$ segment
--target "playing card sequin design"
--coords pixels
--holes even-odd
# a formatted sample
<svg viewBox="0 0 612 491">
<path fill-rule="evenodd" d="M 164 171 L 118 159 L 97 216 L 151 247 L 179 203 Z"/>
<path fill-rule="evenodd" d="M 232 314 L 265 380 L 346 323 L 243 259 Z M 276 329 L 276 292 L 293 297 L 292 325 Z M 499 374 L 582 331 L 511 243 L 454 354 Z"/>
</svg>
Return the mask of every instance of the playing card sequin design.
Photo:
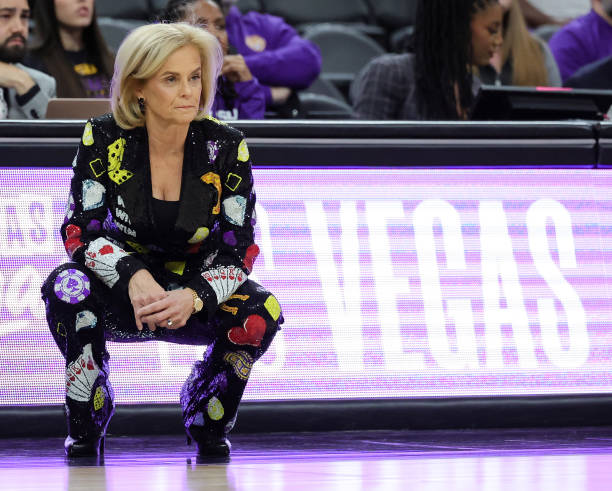
<svg viewBox="0 0 612 491">
<path fill-rule="evenodd" d="M 228 267 L 221 267 L 204 271 L 201 275 L 211 287 L 215 293 L 219 304 L 224 302 L 247 280 L 247 275 L 239 268 L 230 266 Z"/>
<path fill-rule="evenodd" d="M 128 256 L 126 252 L 106 239 L 100 237 L 90 243 L 85 254 L 85 265 L 92 270 L 96 275 L 102 281 L 111 289 L 119 279 L 119 274 L 116 269 L 117 262 L 121 259 Z"/>
<path fill-rule="evenodd" d="M 68 365 L 66 371 L 66 393 L 67 397 L 80 402 L 88 402 L 91 397 L 94 384 L 100 372 L 100 370 L 93 357 L 91 343 L 84 347 L 82 352 L 76 360 Z"/>
</svg>

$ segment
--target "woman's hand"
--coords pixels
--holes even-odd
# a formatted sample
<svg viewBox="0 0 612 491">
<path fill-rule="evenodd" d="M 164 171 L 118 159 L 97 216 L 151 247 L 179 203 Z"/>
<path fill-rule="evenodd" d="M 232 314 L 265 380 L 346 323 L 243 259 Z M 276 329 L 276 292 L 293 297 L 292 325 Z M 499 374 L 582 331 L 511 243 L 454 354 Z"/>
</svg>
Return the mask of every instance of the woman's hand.
<svg viewBox="0 0 612 491">
<path fill-rule="evenodd" d="M 163 289 L 146 268 L 136 272 L 130 279 L 128 287 L 128 294 L 134 310 L 136 326 L 139 330 L 143 330 L 143 323 L 141 317 L 138 312 L 141 308 L 152 304 L 167 297 L 169 293 Z M 149 324 L 149 330 L 155 331 L 155 324 Z"/>
<path fill-rule="evenodd" d="M 224 58 L 221 74 L 233 83 L 251 81 L 253 77 L 242 55 L 226 55 Z"/>
<path fill-rule="evenodd" d="M 156 326 L 172 329 L 177 329 L 184 326 L 191 315 L 193 311 L 194 302 L 192 293 L 187 289 L 181 289 L 164 292 L 164 296 L 156 301 L 143 306 L 136 311 L 136 318 L 140 320 L 141 324 L 147 324 L 151 330 L 155 330 Z"/>
</svg>

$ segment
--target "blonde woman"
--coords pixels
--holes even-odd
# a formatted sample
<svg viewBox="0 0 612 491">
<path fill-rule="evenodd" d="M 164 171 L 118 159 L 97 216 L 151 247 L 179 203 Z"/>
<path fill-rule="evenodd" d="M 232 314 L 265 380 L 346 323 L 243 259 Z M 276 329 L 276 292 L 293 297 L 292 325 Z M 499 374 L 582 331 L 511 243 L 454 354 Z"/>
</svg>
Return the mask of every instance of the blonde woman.
<svg viewBox="0 0 612 491">
<path fill-rule="evenodd" d="M 119 49 L 112 87 L 112 114 L 88 121 L 75 160 L 66 217 L 61 232 L 70 261 L 53 271 L 42 287 L 49 327 L 66 361 L 66 405 L 68 428 L 65 449 L 69 457 L 96 456 L 103 452 L 105 431 L 114 410 L 113 391 L 108 380 L 108 356 L 104 340 L 127 341 L 155 340 L 209 346 L 203 360 L 196 363 L 180 394 L 187 437 L 197 441 L 199 455 L 227 456 L 231 448 L 226 436 L 234 425 L 237 409 L 253 363 L 265 352 L 283 320 L 278 302 L 267 290 L 247 279 L 259 250 L 253 241 L 255 195 L 248 149 L 241 133 L 208 117 L 222 60 L 219 44 L 209 32 L 186 24 L 156 24 L 138 28 L 129 35 Z"/>
<path fill-rule="evenodd" d="M 492 57 L 488 66 L 480 67 L 480 79 L 485 84 L 525 86 L 561 86 L 561 78 L 558 67 L 554 58 L 546 43 L 529 33 L 518 0 L 500 0 L 504 13 L 504 39 L 501 49 Z"/>
</svg>

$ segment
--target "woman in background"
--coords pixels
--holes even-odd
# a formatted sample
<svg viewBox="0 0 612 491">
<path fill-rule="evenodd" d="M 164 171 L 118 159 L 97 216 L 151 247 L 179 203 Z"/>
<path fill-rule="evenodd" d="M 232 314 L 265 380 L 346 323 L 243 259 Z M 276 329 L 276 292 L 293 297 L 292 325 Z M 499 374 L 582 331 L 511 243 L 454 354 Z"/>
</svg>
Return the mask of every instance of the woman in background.
<svg viewBox="0 0 612 491">
<path fill-rule="evenodd" d="M 221 73 L 217 81 L 217 90 L 212 108 L 212 115 L 221 120 L 254 119 L 263 119 L 266 107 L 266 93 L 263 87 L 249 69 L 242 55 L 229 53 L 235 50 L 229 45 L 225 17 L 218 4 L 211 0 L 169 0 L 162 18 L 165 22 L 188 22 L 203 27 L 216 37 L 222 49 L 224 57 Z"/>
<path fill-rule="evenodd" d="M 502 43 L 502 9 L 497 0 L 419 0 L 417 7 L 413 52 L 399 55 L 385 55 L 375 59 L 366 66 L 352 85 L 351 94 L 355 111 L 360 119 L 383 120 L 463 120 L 468 118 L 479 83 L 474 66 L 486 65 Z"/>
<path fill-rule="evenodd" d="M 57 96 L 72 98 L 80 97 L 97 98 L 110 98 L 110 82 L 113 73 L 114 57 L 104 40 L 97 24 L 94 7 L 94 0 L 38 0 L 34 6 L 34 18 L 36 26 L 37 41 L 25 63 L 54 77 L 57 83 Z"/>
<path fill-rule="evenodd" d="M 529 33 L 523 14 L 518 0 L 499 0 L 504 11 L 503 22 L 504 40 L 501 50 L 497 51 L 490 61 L 489 65 L 480 68 L 480 79 L 484 84 L 527 86 L 561 86 L 561 78 L 558 66 L 550 50 L 545 42 Z"/>
</svg>

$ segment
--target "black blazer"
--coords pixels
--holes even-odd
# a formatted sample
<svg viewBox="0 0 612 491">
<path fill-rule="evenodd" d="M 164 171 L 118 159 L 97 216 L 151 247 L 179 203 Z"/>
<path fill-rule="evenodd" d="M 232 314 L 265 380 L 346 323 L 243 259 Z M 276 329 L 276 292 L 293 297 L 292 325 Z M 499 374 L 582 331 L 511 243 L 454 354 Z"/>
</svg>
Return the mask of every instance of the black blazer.
<svg viewBox="0 0 612 491">
<path fill-rule="evenodd" d="M 158 233 L 153 212 L 147 131 L 144 127 L 125 131 L 116 124 L 111 113 L 87 122 L 73 165 L 74 173 L 71 183 L 71 192 L 61 233 L 68 254 L 73 260 L 86 266 L 112 291 L 126 299 L 129 280 L 136 271 L 147 268 L 164 288 L 188 286 L 194 289 L 203 300 L 208 313 L 212 314 L 245 281 L 259 252 L 253 238 L 255 196 L 248 147 L 240 132 L 212 118 L 191 122 L 185 145 L 182 182 L 178 215 L 173 232 L 167 237 Z"/>
</svg>

